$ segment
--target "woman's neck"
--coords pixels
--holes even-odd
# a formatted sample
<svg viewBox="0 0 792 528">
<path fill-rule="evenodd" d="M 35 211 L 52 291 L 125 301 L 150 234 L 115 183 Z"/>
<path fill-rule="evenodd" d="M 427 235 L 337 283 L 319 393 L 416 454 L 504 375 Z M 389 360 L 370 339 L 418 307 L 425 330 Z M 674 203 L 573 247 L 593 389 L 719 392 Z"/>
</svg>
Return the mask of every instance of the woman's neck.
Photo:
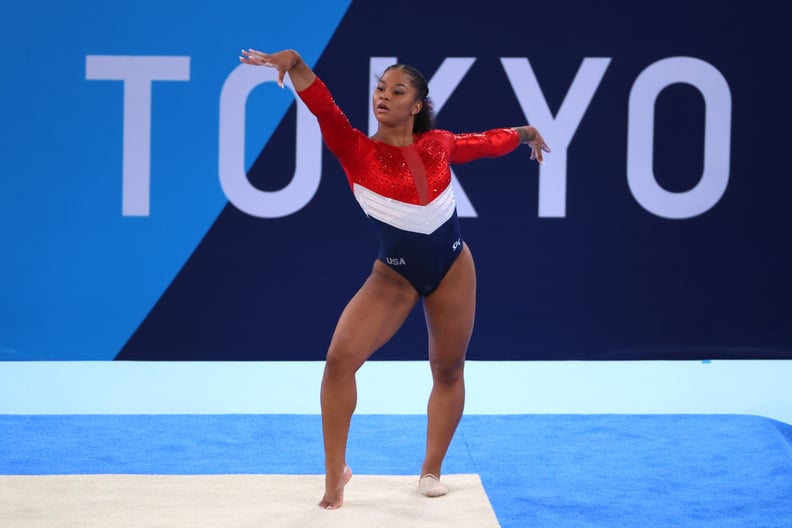
<svg viewBox="0 0 792 528">
<path fill-rule="evenodd" d="M 372 137 L 374 140 L 394 146 L 402 147 L 411 145 L 413 142 L 413 133 L 411 128 L 393 128 L 379 127 L 377 132 Z"/>
</svg>

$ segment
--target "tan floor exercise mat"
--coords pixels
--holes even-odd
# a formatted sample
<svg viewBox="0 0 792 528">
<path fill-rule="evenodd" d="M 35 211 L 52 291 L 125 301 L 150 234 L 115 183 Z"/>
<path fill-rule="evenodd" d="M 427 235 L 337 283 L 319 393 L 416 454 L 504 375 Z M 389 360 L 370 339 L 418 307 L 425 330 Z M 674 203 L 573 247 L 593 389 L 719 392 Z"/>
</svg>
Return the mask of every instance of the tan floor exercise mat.
<svg viewBox="0 0 792 528">
<path fill-rule="evenodd" d="M 82 475 L 0 476 L 0 525 L 4 528 L 168 527 L 211 528 L 237 527 L 408 528 L 500 528 L 478 474 L 443 475 L 443 483 L 450 490 L 446 496 L 429 499 L 417 492 L 417 477 L 355 475 L 346 488 L 344 508 L 326 512 L 317 506 L 323 492 L 324 477 L 320 475 Z"/>
</svg>

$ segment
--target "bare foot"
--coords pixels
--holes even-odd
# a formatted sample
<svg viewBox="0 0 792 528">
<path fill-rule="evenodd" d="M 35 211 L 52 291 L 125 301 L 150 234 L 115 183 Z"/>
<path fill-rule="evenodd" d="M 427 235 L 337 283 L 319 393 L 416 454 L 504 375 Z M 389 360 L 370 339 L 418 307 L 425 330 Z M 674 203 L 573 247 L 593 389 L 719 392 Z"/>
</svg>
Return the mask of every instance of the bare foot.
<svg viewBox="0 0 792 528">
<path fill-rule="evenodd" d="M 340 508 L 343 504 L 344 498 L 344 487 L 349 482 L 352 477 L 352 473 L 349 466 L 345 466 L 340 479 L 331 479 L 330 475 L 326 475 L 326 488 L 324 496 L 319 505 L 321 508 L 331 510 Z"/>
</svg>

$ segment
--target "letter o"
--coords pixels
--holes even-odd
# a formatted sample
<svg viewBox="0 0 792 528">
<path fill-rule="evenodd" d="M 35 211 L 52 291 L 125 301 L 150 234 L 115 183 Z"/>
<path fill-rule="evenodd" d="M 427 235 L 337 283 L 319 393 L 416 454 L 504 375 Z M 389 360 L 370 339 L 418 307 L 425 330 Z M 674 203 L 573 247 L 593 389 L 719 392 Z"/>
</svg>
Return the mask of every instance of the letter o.
<svg viewBox="0 0 792 528">
<path fill-rule="evenodd" d="M 627 179 L 630 190 L 637 202 L 648 211 L 658 216 L 671 219 L 684 219 L 699 215 L 710 209 L 720 200 L 728 184 L 730 165 L 731 96 L 727 82 L 721 73 L 707 62 L 692 57 L 670 57 L 651 64 L 637 78 L 631 90 L 629 101 L 627 157 Z M 657 182 L 653 169 L 654 115 L 655 102 L 660 92 L 670 85 L 677 83 L 690 84 L 702 94 L 705 106 L 704 147 L 704 164 L 700 181 L 692 189 L 682 192 L 671 192 L 664 189 Z M 671 137 L 667 151 L 673 154 L 674 146 Z"/>
<path fill-rule="evenodd" d="M 322 141 L 320 129 L 314 117 L 304 105 L 297 104 L 296 160 L 294 176 L 286 187 L 277 191 L 263 191 L 253 186 L 248 179 L 245 164 L 245 111 L 248 94 L 259 84 L 277 81 L 277 72 L 269 68 L 261 68 L 239 65 L 229 76 L 223 86 L 220 99 L 219 144 L 219 175 L 221 186 L 228 200 L 240 210 L 250 215 L 263 218 L 275 218 L 287 216 L 297 212 L 310 202 L 318 189 L 321 177 Z M 291 82 L 286 78 L 285 86 L 294 92 Z"/>
</svg>

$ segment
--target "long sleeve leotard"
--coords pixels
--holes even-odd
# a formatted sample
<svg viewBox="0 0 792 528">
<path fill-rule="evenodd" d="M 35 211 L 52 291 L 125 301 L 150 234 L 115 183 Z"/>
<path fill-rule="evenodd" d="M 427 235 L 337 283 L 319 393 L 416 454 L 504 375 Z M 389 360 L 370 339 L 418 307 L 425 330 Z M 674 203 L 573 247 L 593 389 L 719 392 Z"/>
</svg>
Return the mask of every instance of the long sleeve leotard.
<svg viewBox="0 0 792 528">
<path fill-rule="evenodd" d="M 519 134 L 511 128 L 501 128 L 479 133 L 456 134 L 442 130 L 432 130 L 414 135 L 412 144 L 405 147 L 392 146 L 369 138 L 351 125 L 324 83 L 318 77 L 311 85 L 297 94 L 317 118 L 325 143 L 341 164 L 355 197 L 374 227 L 380 242 L 379 259 L 405 277 L 421 295 L 429 295 L 439 284 L 462 249 L 462 239 L 451 181 L 450 164 L 458 164 L 485 157 L 497 157 L 513 151 L 520 143 Z"/>
</svg>

